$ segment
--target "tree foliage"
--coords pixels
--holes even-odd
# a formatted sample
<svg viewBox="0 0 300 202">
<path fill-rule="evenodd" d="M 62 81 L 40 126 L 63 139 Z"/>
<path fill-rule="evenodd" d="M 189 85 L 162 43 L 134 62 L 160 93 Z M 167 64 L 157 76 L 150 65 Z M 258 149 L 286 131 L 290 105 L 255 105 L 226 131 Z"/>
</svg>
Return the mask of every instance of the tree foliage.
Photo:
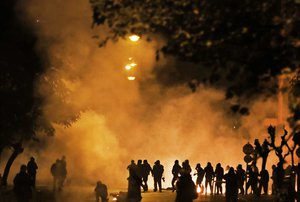
<svg viewBox="0 0 300 202">
<path fill-rule="evenodd" d="M 175 0 L 96 0 L 90 0 L 93 11 L 93 25 L 105 26 L 109 27 L 109 34 L 100 42 L 99 46 L 103 46 L 110 40 L 114 41 L 126 37 L 130 34 L 137 34 L 145 38 L 149 39 L 159 35 L 165 39 L 165 43 L 156 53 L 171 55 L 181 60 L 198 64 L 198 73 L 193 72 L 188 79 L 195 79 L 199 82 L 206 82 L 218 86 L 226 86 L 227 98 L 244 96 L 248 98 L 259 93 L 266 93 L 273 94 L 278 90 L 276 82 L 270 82 L 274 76 L 278 75 L 284 67 L 296 68 L 299 64 L 300 30 L 300 20 L 299 4 L 293 0 L 266 0 L 258 1 L 244 0 L 240 1 L 234 0 L 195 0 L 191 1 Z M 186 70 L 182 67 L 182 71 Z"/>
<path fill-rule="evenodd" d="M 24 142 L 35 140 L 38 141 L 36 134 L 42 132 L 48 135 L 53 135 L 55 131 L 51 123 L 56 122 L 67 126 L 78 118 L 80 112 L 75 113 L 65 117 L 55 120 L 49 120 L 46 116 L 43 109 L 46 98 L 44 94 L 38 93 L 36 84 L 42 80 L 52 94 L 57 93 L 57 88 L 55 88 L 60 81 L 46 79 L 42 76 L 46 69 L 46 65 L 42 61 L 41 57 L 37 53 L 35 47 L 37 42 L 37 38 L 31 27 L 19 17 L 22 16 L 21 11 L 16 9 L 17 0 L 4 0 L 0 2 L 1 13 L 0 18 L 0 84 L 0 92 L 1 96 L 0 103 L 0 156 L 4 148 L 11 148 L 13 151 L 11 156 L 8 160 L 3 175 L 3 183 L 6 184 L 8 173 L 11 165 L 17 156 L 24 151 Z M 57 96 L 61 105 L 68 106 L 62 96 Z"/>
</svg>

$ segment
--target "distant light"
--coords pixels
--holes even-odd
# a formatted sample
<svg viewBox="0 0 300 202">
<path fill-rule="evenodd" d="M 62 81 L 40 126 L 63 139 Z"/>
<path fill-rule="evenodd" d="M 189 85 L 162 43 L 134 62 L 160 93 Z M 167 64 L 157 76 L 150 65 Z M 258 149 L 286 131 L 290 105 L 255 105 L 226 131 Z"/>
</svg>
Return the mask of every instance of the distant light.
<svg viewBox="0 0 300 202">
<path fill-rule="evenodd" d="M 206 45 L 207 47 L 211 47 L 212 45 L 212 41 L 208 40 L 206 43 Z"/>
<path fill-rule="evenodd" d="M 137 65 L 136 63 L 131 63 L 130 66 L 133 67 Z"/>
<path fill-rule="evenodd" d="M 133 76 L 129 76 L 127 77 L 129 81 L 132 81 L 136 79 L 137 78 Z"/>
<path fill-rule="evenodd" d="M 36 22 L 39 23 L 39 19 L 36 19 Z"/>
<path fill-rule="evenodd" d="M 132 69 L 132 66 L 131 65 L 127 65 L 126 64 L 125 69 L 128 70 Z"/>
<path fill-rule="evenodd" d="M 140 36 L 136 35 L 133 35 L 129 36 L 129 39 L 133 42 L 137 42 L 140 38 Z"/>
<path fill-rule="evenodd" d="M 117 197 L 113 197 L 112 201 L 113 199 L 113 201 L 117 201 Z"/>
<path fill-rule="evenodd" d="M 129 57 L 128 60 L 132 60 L 132 57 Z"/>
</svg>

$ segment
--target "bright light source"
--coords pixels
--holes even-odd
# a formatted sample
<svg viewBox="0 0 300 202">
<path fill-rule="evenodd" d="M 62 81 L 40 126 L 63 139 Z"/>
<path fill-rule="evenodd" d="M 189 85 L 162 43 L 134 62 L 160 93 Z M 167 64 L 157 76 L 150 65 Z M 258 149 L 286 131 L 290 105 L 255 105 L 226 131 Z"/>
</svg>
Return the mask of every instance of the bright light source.
<svg viewBox="0 0 300 202">
<path fill-rule="evenodd" d="M 137 42 L 140 38 L 140 36 L 136 35 L 133 35 L 129 36 L 129 39 L 133 42 Z"/>
<path fill-rule="evenodd" d="M 197 193 L 200 193 L 201 191 L 201 189 L 199 185 L 197 185 Z"/>
<path fill-rule="evenodd" d="M 130 66 L 133 67 L 137 65 L 136 63 L 131 63 Z"/>
<path fill-rule="evenodd" d="M 113 201 L 117 201 L 117 197 L 113 197 L 112 201 L 113 199 Z"/>
<path fill-rule="evenodd" d="M 132 69 L 132 66 L 131 65 L 127 65 L 126 64 L 125 69 L 128 70 Z"/>
<path fill-rule="evenodd" d="M 133 76 L 129 76 L 127 77 L 129 81 L 132 81 L 136 79 L 137 78 Z"/>
</svg>

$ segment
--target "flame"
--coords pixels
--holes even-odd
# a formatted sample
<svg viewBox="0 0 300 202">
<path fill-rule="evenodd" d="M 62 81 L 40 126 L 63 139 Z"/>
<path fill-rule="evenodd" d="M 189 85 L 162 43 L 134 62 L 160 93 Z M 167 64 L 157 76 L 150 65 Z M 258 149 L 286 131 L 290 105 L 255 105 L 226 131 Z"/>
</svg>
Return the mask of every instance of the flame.
<svg viewBox="0 0 300 202">
<path fill-rule="evenodd" d="M 201 189 L 199 185 L 197 185 L 197 193 L 200 193 L 201 191 Z"/>
<path fill-rule="evenodd" d="M 140 36 L 136 35 L 133 35 L 129 36 L 129 39 L 133 42 L 137 42 L 140 38 Z"/>
</svg>

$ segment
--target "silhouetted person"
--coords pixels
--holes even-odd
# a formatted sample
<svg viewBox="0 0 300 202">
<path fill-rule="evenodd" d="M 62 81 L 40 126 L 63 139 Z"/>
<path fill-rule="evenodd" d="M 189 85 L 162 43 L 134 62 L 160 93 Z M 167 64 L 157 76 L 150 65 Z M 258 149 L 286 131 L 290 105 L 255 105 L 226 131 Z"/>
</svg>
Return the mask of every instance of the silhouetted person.
<svg viewBox="0 0 300 202">
<path fill-rule="evenodd" d="M 34 157 L 31 157 L 29 162 L 27 164 L 27 171 L 29 176 L 31 180 L 31 183 L 32 187 L 35 187 L 36 181 L 36 175 L 38 167 L 35 161 Z"/>
<path fill-rule="evenodd" d="M 128 184 L 127 200 L 131 202 L 137 202 L 141 201 L 142 197 L 141 198 L 141 193 L 142 179 L 140 175 L 139 177 L 137 166 L 134 161 L 135 160 L 132 160 L 130 165 L 126 168 L 129 170 Z"/>
<path fill-rule="evenodd" d="M 189 163 L 189 160 L 185 160 L 182 164 L 182 168 L 181 172 L 184 172 L 190 174 L 192 171 L 191 167 Z"/>
<path fill-rule="evenodd" d="M 176 159 L 172 168 L 172 173 L 173 177 L 171 182 L 172 186 L 172 191 L 174 192 L 176 190 L 175 183 L 178 179 L 180 170 L 181 170 L 181 166 L 179 165 L 179 161 L 177 160 Z"/>
<path fill-rule="evenodd" d="M 240 163 L 237 167 L 236 173 L 237 177 L 237 179 L 238 189 L 240 190 L 240 194 L 244 194 L 244 183 L 246 175 L 245 170 L 243 169 L 241 164 Z"/>
<path fill-rule="evenodd" d="M 64 183 L 64 181 L 66 177 L 66 169 L 65 164 L 62 160 L 58 159 L 57 159 L 55 163 L 51 165 L 51 173 L 53 177 L 54 181 L 53 183 L 53 187 L 54 191 L 59 190 L 57 191 L 61 191 Z"/>
<path fill-rule="evenodd" d="M 207 194 L 207 189 L 208 191 L 207 187 L 209 184 L 210 191 L 212 195 L 213 193 L 213 186 L 212 182 L 214 175 L 213 167 L 212 166 L 210 162 L 208 162 L 206 167 L 204 168 L 205 174 L 205 194 Z"/>
<path fill-rule="evenodd" d="M 135 160 L 131 160 L 130 166 L 129 164 L 127 167 L 128 172 L 129 170 L 129 177 L 135 174 L 136 170 L 137 170 L 137 166 L 134 161 Z"/>
<path fill-rule="evenodd" d="M 254 165 L 248 169 L 249 173 L 249 178 L 247 183 L 246 184 L 246 194 L 249 187 L 251 187 L 252 193 L 257 196 L 258 196 L 258 186 L 257 188 L 258 182 L 258 177 L 259 173 L 258 172 L 258 168 Z"/>
<path fill-rule="evenodd" d="M 101 198 L 101 202 L 108 202 L 108 195 L 107 186 L 100 181 L 99 180 L 96 184 L 96 186 L 94 190 L 95 192 L 96 198 L 96 202 L 99 202 L 99 198 Z"/>
<path fill-rule="evenodd" d="M 27 167 L 26 165 L 22 165 L 20 168 L 20 172 L 16 175 L 13 182 L 14 184 L 14 191 L 16 196 L 17 202 L 29 202 L 32 196 L 32 192 L 31 187 L 32 186 L 30 177 L 29 176 L 27 173 Z"/>
<path fill-rule="evenodd" d="M 158 186 L 160 193 L 162 190 L 162 178 L 164 170 L 164 169 L 163 165 L 161 165 L 159 160 L 157 160 L 154 165 L 152 170 L 153 170 L 154 186 L 154 192 L 158 191 L 157 190 L 157 186 Z"/>
<path fill-rule="evenodd" d="M 260 173 L 259 187 L 258 190 L 260 195 L 263 188 L 264 191 L 264 195 L 267 195 L 268 193 L 268 188 L 269 178 L 269 174 L 267 170 L 265 169 L 266 170 L 262 170 Z"/>
<path fill-rule="evenodd" d="M 235 168 L 231 167 L 228 173 L 224 175 L 224 178 L 226 182 L 226 195 L 225 193 L 226 198 L 226 202 L 237 202 L 238 198 L 238 189 L 237 180 L 238 182 L 237 176 L 234 171 L 234 169 Z"/>
<path fill-rule="evenodd" d="M 50 171 L 53 178 L 53 189 L 55 192 L 57 188 L 58 176 L 57 166 L 59 163 L 59 159 L 57 159 L 56 162 L 51 165 Z"/>
<path fill-rule="evenodd" d="M 278 188 L 277 183 L 277 170 L 276 165 L 272 165 L 272 174 L 271 178 L 273 183 L 272 184 L 272 195 L 276 195 L 277 193 Z"/>
<path fill-rule="evenodd" d="M 148 191 L 148 186 L 147 181 L 148 183 L 148 177 L 151 172 L 152 174 L 152 169 L 150 165 L 147 161 L 148 160 L 144 160 L 142 166 L 142 180 L 144 184 L 144 191 Z"/>
<path fill-rule="evenodd" d="M 182 173 L 184 174 L 180 176 L 176 184 L 176 198 L 175 202 L 191 202 L 198 197 L 197 190 L 196 186 L 192 179 L 191 175 L 187 173 Z"/>
<path fill-rule="evenodd" d="M 200 192 L 200 193 L 204 193 L 203 192 L 204 187 L 203 187 L 202 183 L 204 176 L 205 172 L 203 168 L 202 168 L 200 163 L 198 163 L 195 168 L 196 172 L 197 170 L 196 176 L 197 174 L 196 185 L 199 186 L 201 191 Z"/>
<path fill-rule="evenodd" d="M 67 165 L 65 156 L 62 156 L 61 163 L 60 173 L 61 177 L 61 187 L 63 187 L 67 176 Z"/>
<path fill-rule="evenodd" d="M 142 160 L 139 159 L 137 163 L 136 169 L 138 169 L 136 171 L 139 178 L 142 180 L 143 172 L 142 174 L 143 170 Z M 144 191 L 145 191 L 145 186 L 143 184 L 143 180 L 141 185 Z"/>
<path fill-rule="evenodd" d="M 224 170 L 221 166 L 221 163 L 218 163 L 216 166 L 215 172 L 216 182 L 215 187 L 216 185 L 216 194 L 223 194 L 222 189 L 222 182 L 224 175 Z"/>
</svg>

